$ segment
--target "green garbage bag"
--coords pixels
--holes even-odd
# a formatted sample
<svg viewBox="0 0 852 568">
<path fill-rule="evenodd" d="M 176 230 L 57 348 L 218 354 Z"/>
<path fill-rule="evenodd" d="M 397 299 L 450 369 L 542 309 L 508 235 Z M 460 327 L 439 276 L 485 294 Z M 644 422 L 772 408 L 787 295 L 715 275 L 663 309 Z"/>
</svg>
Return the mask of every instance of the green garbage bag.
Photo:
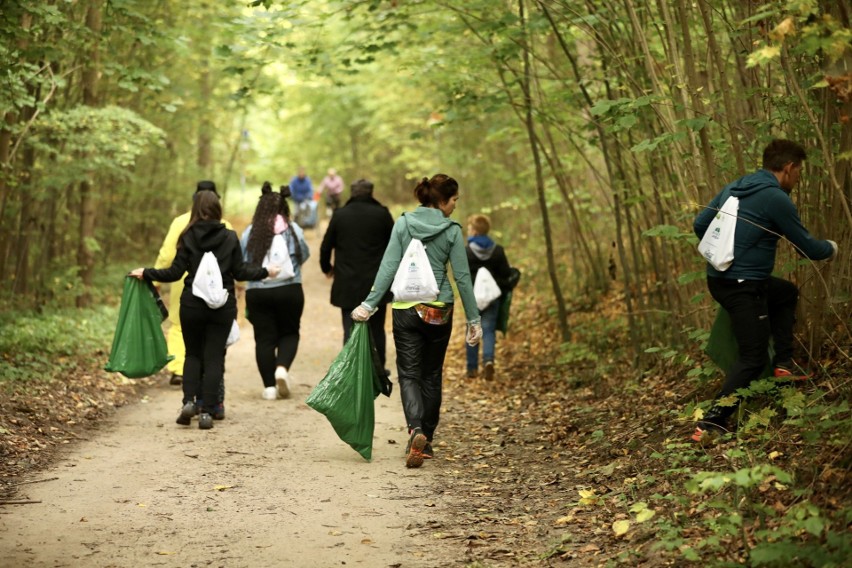
<svg viewBox="0 0 852 568">
<path fill-rule="evenodd" d="M 114 336 L 109 360 L 105 368 L 108 371 L 121 373 L 129 378 L 140 378 L 153 375 L 165 366 L 174 357 L 168 355 L 167 345 L 161 326 L 162 314 L 153 293 L 147 283 L 134 277 L 126 276 L 119 315 Z"/>
<path fill-rule="evenodd" d="M 727 374 L 738 358 L 738 349 L 731 322 L 730 316 L 725 309 L 719 306 L 711 331 L 705 351 L 714 363 Z M 768 350 L 769 362 L 759 378 L 765 378 L 772 374 L 771 362 L 774 355 L 774 350 L 770 339 L 770 345 Z"/>
<path fill-rule="evenodd" d="M 382 390 L 382 378 L 387 379 L 382 369 L 378 368 L 378 360 L 367 323 L 355 321 L 351 335 L 341 351 L 332 363 L 326 375 L 316 386 L 305 401 L 309 406 L 327 417 L 338 436 L 368 461 L 371 459 L 375 420 L 374 399 Z"/>
<path fill-rule="evenodd" d="M 506 334 L 507 332 L 513 291 L 509 291 L 501 296 L 496 326 L 496 330 Z"/>
</svg>

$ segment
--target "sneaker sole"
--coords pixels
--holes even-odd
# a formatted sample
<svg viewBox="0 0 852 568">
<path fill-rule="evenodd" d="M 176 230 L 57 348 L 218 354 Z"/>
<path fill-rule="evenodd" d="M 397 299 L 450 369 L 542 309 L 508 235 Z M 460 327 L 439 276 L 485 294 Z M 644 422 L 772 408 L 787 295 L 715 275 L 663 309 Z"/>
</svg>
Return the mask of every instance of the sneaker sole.
<svg viewBox="0 0 852 568">
<path fill-rule="evenodd" d="M 423 450 L 426 446 L 427 440 L 425 434 L 417 434 L 414 438 L 406 458 L 406 467 L 411 468 L 418 468 L 423 465 L 424 457 Z"/>
</svg>

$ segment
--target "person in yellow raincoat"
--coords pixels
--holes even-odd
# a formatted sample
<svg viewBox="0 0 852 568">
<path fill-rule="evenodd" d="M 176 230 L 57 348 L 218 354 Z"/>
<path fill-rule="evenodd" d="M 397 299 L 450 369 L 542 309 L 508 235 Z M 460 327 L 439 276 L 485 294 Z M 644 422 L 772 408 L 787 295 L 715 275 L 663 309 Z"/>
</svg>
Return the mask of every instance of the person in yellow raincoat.
<svg viewBox="0 0 852 568">
<path fill-rule="evenodd" d="M 167 365 L 167 370 L 171 372 L 170 385 L 181 385 L 185 358 L 185 347 L 183 342 L 182 331 L 179 315 L 180 309 L 180 299 L 184 284 L 183 277 L 170 284 L 169 305 L 169 318 L 170 326 L 167 336 L 167 345 L 169 354 L 175 356 Z M 166 236 L 162 244 L 154 267 L 158 269 L 168 268 L 172 263 L 175 257 L 179 237 L 190 221 L 190 211 L 173 218 Z M 197 183 L 196 192 L 204 190 L 210 190 L 216 193 L 216 187 L 214 181 L 202 180 Z M 224 396 L 223 388 L 220 388 L 220 398 L 214 418 L 219 414 L 224 415 L 222 400 Z M 233 229 L 229 221 L 222 219 L 227 229 Z"/>
</svg>

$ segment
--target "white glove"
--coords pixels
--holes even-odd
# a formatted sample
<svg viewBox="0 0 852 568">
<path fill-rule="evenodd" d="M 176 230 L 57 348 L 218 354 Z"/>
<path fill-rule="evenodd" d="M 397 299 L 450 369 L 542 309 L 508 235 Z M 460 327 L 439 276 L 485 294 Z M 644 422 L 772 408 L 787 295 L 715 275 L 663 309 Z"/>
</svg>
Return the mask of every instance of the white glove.
<svg viewBox="0 0 852 568">
<path fill-rule="evenodd" d="M 836 242 L 828 239 L 828 243 L 832 246 L 833 250 L 833 251 L 832 255 L 826 260 L 829 262 L 833 260 L 837 257 L 838 253 L 838 246 Z"/>
<path fill-rule="evenodd" d="M 478 345 L 482 336 L 482 328 L 480 322 L 474 322 L 472 323 L 468 323 L 467 326 L 466 343 L 471 346 Z"/>
<path fill-rule="evenodd" d="M 367 321 L 370 317 L 375 311 L 368 308 L 365 304 L 362 304 L 357 307 L 351 312 L 351 316 L 352 320 L 362 322 Z"/>
</svg>

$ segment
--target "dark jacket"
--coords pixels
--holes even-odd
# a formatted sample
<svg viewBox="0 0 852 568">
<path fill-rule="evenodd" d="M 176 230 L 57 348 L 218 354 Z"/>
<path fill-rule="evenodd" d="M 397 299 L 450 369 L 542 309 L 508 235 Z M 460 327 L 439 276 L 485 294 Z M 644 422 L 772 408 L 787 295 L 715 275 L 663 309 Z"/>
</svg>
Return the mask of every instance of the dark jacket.
<svg viewBox="0 0 852 568">
<path fill-rule="evenodd" d="M 795 246 L 797 251 L 812 260 L 828 259 L 833 253 L 833 248 L 828 241 L 813 238 L 802 224 L 798 212 L 789 195 L 783 190 L 774 174 L 768 170 L 762 169 L 742 177 L 724 187 L 694 221 L 694 232 L 701 239 L 723 203 L 731 196 L 739 197 L 739 206 L 735 233 L 734 260 L 728 271 L 720 272 L 707 263 L 707 276 L 728 279 L 761 280 L 769 278 L 774 267 L 778 236 L 783 235 Z"/>
<path fill-rule="evenodd" d="M 236 307 L 236 298 L 234 292 L 234 281 L 259 280 L 269 276 L 265 267 L 253 268 L 243 261 L 241 248 L 236 233 L 218 221 L 206 220 L 196 222 L 179 240 L 176 254 L 171 266 L 164 269 L 146 268 L 143 273 L 144 279 L 162 282 L 174 282 L 187 272 L 181 297 L 181 305 L 195 307 L 207 306 L 204 300 L 193 295 L 192 286 L 195 274 L 205 252 L 212 251 L 217 259 L 222 276 L 223 286 L 229 293 L 228 299 L 225 305 Z"/>
<path fill-rule="evenodd" d="M 483 267 L 489 270 L 500 288 L 504 294 L 512 288 L 510 281 L 512 276 L 511 269 L 502 246 L 496 244 L 493 240 L 486 236 L 477 236 L 469 238 L 466 249 L 471 278 L 475 281 L 478 270 Z"/>
<path fill-rule="evenodd" d="M 369 293 L 391 235 L 394 222 L 389 210 L 370 195 L 361 195 L 352 198 L 341 208 L 334 212 L 323 239 L 320 250 L 320 263 L 323 273 L 327 274 L 334 270 L 334 278 L 331 290 L 331 304 L 345 309 L 356 308 Z M 334 251 L 334 262 L 332 266 L 332 251 Z"/>
</svg>

